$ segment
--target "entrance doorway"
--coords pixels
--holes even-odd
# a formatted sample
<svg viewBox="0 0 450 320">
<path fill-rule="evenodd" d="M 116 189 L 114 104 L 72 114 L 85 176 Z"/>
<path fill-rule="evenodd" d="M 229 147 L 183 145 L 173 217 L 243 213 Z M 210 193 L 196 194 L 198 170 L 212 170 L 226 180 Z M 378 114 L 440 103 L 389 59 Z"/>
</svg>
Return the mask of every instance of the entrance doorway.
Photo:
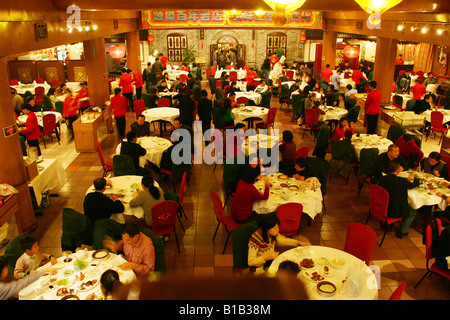
<svg viewBox="0 0 450 320">
<path fill-rule="evenodd" d="M 230 35 L 224 35 L 219 38 L 216 44 L 210 44 L 210 65 L 213 65 L 214 58 L 214 54 L 215 50 L 220 49 L 227 50 L 232 49 L 236 50 L 236 56 L 237 56 L 236 60 L 237 68 L 242 68 L 245 66 L 246 46 L 242 44 L 239 44 L 236 38 Z"/>
</svg>

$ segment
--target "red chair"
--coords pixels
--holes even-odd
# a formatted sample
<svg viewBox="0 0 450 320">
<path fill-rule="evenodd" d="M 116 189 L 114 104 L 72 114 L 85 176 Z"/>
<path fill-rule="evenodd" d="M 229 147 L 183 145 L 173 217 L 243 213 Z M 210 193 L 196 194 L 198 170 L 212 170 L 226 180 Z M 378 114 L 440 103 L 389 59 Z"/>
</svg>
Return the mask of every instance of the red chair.
<svg viewBox="0 0 450 320">
<path fill-rule="evenodd" d="M 187 174 L 185 171 L 184 174 L 183 174 L 180 187 L 179 198 L 178 202 L 179 206 L 177 212 L 178 213 L 180 217 L 184 214 L 185 219 L 187 220 L 187 217 L 185 212 L 182 206 L 184 197 L 184 193 L 186 192 L 186 178 Z M 184 231 L 184 228 L 183 229 Z"/>
<path fill-rule="evenodd" d="M 223 85 L 221 81 L 220 80 L 216 80 L 215 84 L 217 89 L 217 87 L 221 87 L 223 90 Z"/>
<path fill-rule="evenodd" d="M 392 294 L 389 299 L 390 300 L 401 300 L 402 295 L 406 287 L 406 282 L 402 282 Z"/>
<path fill-rule="evenodd" d="M 321 125 L 318 120 L 318 116 L 319 114 L 312 108 L 307 108 L 309 109 L 305 109 L 305 120 L 304 122 L 305 126 L 303 135 L 302 140 L 307 130 L 310 130 L 312 134 L 314 131 L 314 142 L 316 137 L 316 132 L 319 130 Z"/>
<path fill-rule="evenodd" d="M 294 72 L 293 70 L 290 70 L 286 71 L 286 77 L 290 78 L 289 79 L 289 81 L 293 81 L 294 79 Z"/>
<path fill-rule="evenodd" d="M 16 79 L 12 79 L 11 81 L 10 79 L 10 84 L 11 86 L 15 86 L 19 85 L 19 81 Z"/>
<path fill-rule="evenodd" d="M 56 134 L 57 139 L 59 145 L 60 143 L 59 135 L 56 129 L 56 118 L 55 114 L 50 113 L 48 114 L 44 114 L 43 119 L 43 123 L 42 138 L 44 143 L 44 147 L 46 148 L 45 139 L 46 136 L 49 136 L 51 141 L 52 141 L 52 134 Z"/>
<path fill-rule="evenodd" d="M 224 88 L 224 93 L 225 97 L 227 97 L 230 86 L 231 85 L 226 85 Z"/>
<path fill-rule="evenodd" d="M 450 156 L 445 155 L 441 155 L 441 160 L 446 163 L 447 167 L 447 169 L 449 169 L 450 167 Z M 448 172 L 448 176 L 446 180 L 450 181 L 450 172 L 449 170 L 447 170 Z M 444 178 L 446 178 L 445 176 Z"/>
<path fill-rule="evenodd" d="M 287 203 L 280 205 L 277 209 L 276 214 L 279 220 L 280 220 L 279 231 L 282 235 L 287 236 L 297 235 L 300 228 L 300 224 L 302 213 L 303 208 L 302 204 L 298 203 Z"/>
<path fill-rule="evenodd" d="M 344 250 L 344 251 L 355 256 L 363 261 L 368 265 L 369 263 L 376 239 L 377 236 L 375 231 L 371 228 L 364 224 L 360 223 L 352 223 L 348 226 Z"/>
<path fill-rule="evenodd" d="M 214 210 L 218 223 L 213 237 L 213 241 L 214 241 L 218 230 L 221 223 L 225 228 L 225 229 L 228 234 L 223 249 L 222 254 L 224 254 L 227 246 L 228 241 L 232 231 L 241 225 L 235 221 L 230 215 L 226 216 L 224 212 L 222 201 L 218 195 L 216 191 L 212 190 L 210 192 L 212 200 Z"/>
<path fill-rule="evenodd" d="M 450 280 L 450 270 L 445 270 L 440 267 L 434 262 L 430 265 L 430 259 L 434 259 L 434 255 L 432 251 L 432 242 L 433 238 L 431 226 L 429 225 L 425 229 L 426 247 L 426 254 L 425 252 L 426 260 L 426 265 L 427 271 L 421 279 L 414 288 L 417 288 L 427 275 L 436 274 L 449 280 Z M 440 235 L 442 230 L 442 223 L 440 219 L 436 219 L 438 226 L 438 235 Z"/>
<path fill-rule="evenodd" d="M 251 68 L 247 65 L 242 68 L 247 71 L 248 73 L 250 69 Z"/>
<path fill-rule="evenodd" d="M 238 71 L 231 71 L 229 75 L 230 75 L 230 81 L 238 81 L 237 72 Z"/>
<path fill-rule="evenodd" d="M 37 78 L 36 77 L 35 82 L 39 84 L 43 84 L 45 82 L 43 78 Z"/>
<path fill-rule="evenodd" d="M 351 77 L 350 72 L 344 72 L 344 79 L 350 79 Z"/>
<path fill-rule="evenodd" d="M 185 74 L 180 74 L 180 81 L 184 83 L 188 82 L 187 81 L 187 75 Z"/>
<path fill-rule="evenodd" d="M 399 76 L 405 73 L 407 71 L 403 70 L 400 70 L 399 72 Z"/>
<path fill-rule="evenodd" d="M 424 72 L 422 71 L 417 71 L 416 74 L 418 77 L 418 79 L 422 79 L 423 81 L 424 77 Z"/>
<path fill-rule="evenodd" d="M 206 76 L 208 80 L 210 76 L 210 72 L 208 67 L 206 67 Z"/>
<path fill-rule="evenodd" d="M 42 103 L 44 102 L 43 97 L 44 91 L 45 93 L 45 88 L 41 86 L 39 86 L 35 88 L 35 102 L 38 103 Z"/>
<path fill-rule="evenodd" d="M 267 121 L 265 122 L 261 122 L 256 124 L 256 129 L 267 129 L 271 126 L 274 130 L 274 123 L 276 118 L 276 114 L 278 109 L 275 107 L 271 107 L 268 112 Z"/>
<path fill-rule="evenodd" d="M 247 97 L 240 97 L 236 99 L 236 102 L 239 104 L 248 104 L 249 101 Z"/>
<path fill-rule="evenodd" d="M 60 84 L 59 80 L 57 79 L 53 79 L 52 82 L 52 87 L 58 87 Z"/>
<path fill-rule="evenodd" d="M 158 107 L 170 107 L 170 100 L 167 98 L 161 97 L 163 98 L 158 99 L 157 103 L 158 105 Z"/>
<path fill-rule="evenodd" d="M 177 214 L 178 204 L 176 201 L 170 200 L 165 200 L 154 205 L 151 210 L 152 214 L 152 231 L 156 233 L 159 236 L 164 236 L 174 232 L 178 249 L 178 253 L 180 253 L 180 249 L 177 235 L 175 227 Z"/>
<path fill-rule="evenodd" d="M 107 162 L 105 162 L 103 154 L 101 148 L 100 144 L 97 140 L 96 142 L 96 145 L 97 153 L 99 157 L 104 170 L 103 178 L 104 177 L 105 177 L 107 172 L 112 172 L 113 170 L 113 161 Z"/>
<path fill-rule="evenodd" d="M 233 70 L 234 68 L 234 66 L 230 64 L 231 65 L 227 65 L 226 69 L 229 70 Z"/>
<path fill-rule="evenodd" d="M 216 70 L 216 66 L 211 66 L 210 69 L 210 73 L 211 77 L 214 77 L 217 69 Z"/>
<path fill-rule="evenodd" d="M 297 159 L 301 157 L 303 158 L 307 158 L 309 153 L 309 147 L 308 147 L 304 146 L 306 147 L 302 147 L 298 149 L 297 148 L 295 159 Z"/>
<path fill-rule="evenodd" d="M 382 223 L 385 230 L 383 237 L 379 245 L 381 247 L 387 232 L 388 226 L 397 222 L 402 223 L 402 218 L 393 218 L 387 216 L 389 200 L 389 195 L 387 191 L 383 188 L 375 184 L 371 184 L 369 187 L 369 215 L 367 219 L 365 224 L 367 224 L 371 216 Z"/>
<path fill-rule="evenodd" d="M 134 105 L 136 116 L 136 117 L 140 115 L 144 110 L 145 112 L 145 104 L 144 100 L 140 99 L 134 101 Z M 170 102 L 169 100 L 169 104 L 170 106 Z"/>
<path fill-rule="evenodd" d="M 444 133 L 447 133 L 448 129 L 448 128 L 443 127 L 443 123 L 444 115 L 442 112 L 438 111 L 432 111 L 431 114 L 431 126 L 430 131 L 435 133 L 434 134 L 439 131 L 441 133 L 441 137 L 439 141 L 438 145 L 440 144 L 443 138 Z M 429 133 L 427 135 L 426 141 L 427 141 Z"/>
</svg>

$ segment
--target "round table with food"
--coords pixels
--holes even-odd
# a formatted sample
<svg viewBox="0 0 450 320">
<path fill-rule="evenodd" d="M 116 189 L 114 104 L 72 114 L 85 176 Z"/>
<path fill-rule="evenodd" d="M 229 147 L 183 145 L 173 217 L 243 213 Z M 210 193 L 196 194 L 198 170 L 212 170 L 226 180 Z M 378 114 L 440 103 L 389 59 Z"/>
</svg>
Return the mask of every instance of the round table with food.
<svg viewBox="0 0 450 320">
<path fill-rule="evenodd" d="M 383 153 L 388 151 L 389 146 L 394 143 L 392 141 L 382 136 L 375 134 L 362 134 L 358 135 L 353 135 L 351 141 L 351 142 L 354 147 L 359 160 L 361 150 L 365 148 L 379 148 L 379 154 Z"/>
<path fill-rule="evenodd" d="M 75 253 L 63 252 L 68 254 L 60 257 L 54 266 L 50 262 L 38 269 L 46 270 L 46 273 L 36 281 L 20 291 L 19 296 L 19 300 L 105 300 L 100 285 L 100 276 L 107 270 L 111 269 L 118 272 L 121 283 L 127 284 L 137 279 L 133 270 L 123 270 L 120 266 L 127 261 L 124 257 L 101 249 L 94 251 L 80 250 Z"/>
<path fill-rule="evenodd" d="M 245 79 L 247 76 L 247 72 L 246 70 L 238 69 L 240 70 L 228 69 L 227 70 L 221 69 L 217 69 L 215 75 L 214 74 L 215 79 L 220 79 L 221 76 L 223 72 L 226 72 L 229 76 L 230 72 L 235 71 L 237 72 L 237 79 Z"/>
<path fill-rule="evenodd" d="M 269 109 L 253 106 L 243 106 L 241 107 L 232 109 L 231 112 L 235 124 L 238 123 L 242 123 L 249 122 L 248 126 L 250 128 L 254 127 L 253 126 L 250 122 L 252 122 L 252 120 L 261 120 L 265 122 L 267 121 L 267 117 Z"/>
<path fill-rule="evenodd" d="M 143 167 L 145 166 L 147 160 L 151 162 L 160 167 L 163 153 L 171 146 L 173 145 L 171 141 L 167 139 L 155 136 L 147 136 L 137 138 L 137 144 L 142 146 L 147 152 L 145 155 L 139 158 L 140 166 Z M 116 149 L 116 154 L 120 154 L 121 148 L 121 143 L 119 143 Z"/>
<path fill-rule="evenodd" d="M 334 248 L 321 246 L 310 246 L 306 247 L 299 247 L 291 249 L 282 253 L 273 261 L 268 270 L 268 274 L 276 275 L 280 264 L 284 261 L 291 261 L 298 264 L 301 270 L 296 277 L 304 284 L 310 300 L 374 300 L 378 299 L 378 284 L 376 275 L 372 271 L 363 261 L 348 253 Z"/>
<path fill-rule="evenodd" d="M 343 117 L 344 117 L 348 114 L 348 110 L 344 108 L 339 107 L 323 106 L 324 107 L 320 107 L 325 113 L 324 115 L 320 115 L 319 117 L 319 121 L 334 120 L 339 120 Z"/>
<path fill-rule="evenodd" d="M 245 137 L 244 141 L 241 146 L 242 151 L 244 152 L 246 156 L 256 153 L 260 148 L 270 149 L 272 148 L 280 142 L 280 136 L 260 134 L 255 134 L 257 135 L 253 135 Z"/>
<path fill-rule="evenodd" d="M 450 183 L 441 177 L 437 177 L 432 174 L 410 170 L 400 172 L 399 176 L 409 179 L 411 181 L 416 177 L 418 178 L 421 184 L 418 187 L 408 190 L 408 202 L 412 209 L 416 210 L 424 206 L 430 206 L 437 205 L 441 210 L 445 210 L 448 205 L 446 201 L 436 194 L 439 192 L 443 194 L 450 195 L 450 189 L 446 186 Z"/>
<path fill-rule="evenodd" d="M 265 214 L 275 212 L 280 205 L 291 202 L 300 203 L 303 207 L 303 212 L 313 219 L 318 214 L 322 212 L 322 204 L 323 196 L 320 188 L 321 184 L 317 178 L 308 178 L 304 182 L 280 173 L 276 174 L 268 175 L 270 192 L 268 199 L 256 201 L 253 206 L 253 210 L 260 214 Z M 265 183 L 263 179 L 257 181 L 254 185 L 260 192 L 264 192 Z"/>
<path fill-rule="evenodd" d="M 112 194 L 115 194 L 118 200 L 121 200 L 124 206 L 124 210 L 123 214 L 112 214 L 110 218 L 122 224 L 126 222 L 123 215 L 132 215 L 139 219 L 144 217 L 144 212 L 142 206 L 131 207 L 129 203 L 133 198 L 137 196 L 138 188 L 141 192 L 143 190 L 142 185 L 142 176 L 132 175 L 126 175 L 122 176 L 107 178 L 108 183 L 104 195 L 108 196 Z M 94 186 L 92 186 L 88 189 L 87 193 L 93 192 L 95 191 Z M 159 187 L 158 181 L 154 181 L 155 186 Z"/>
<path fill-rule="evenodd" d="M 173 126 L 175 118 L 179 117 L 181 111 L 177 108 L 171 107 L 157 107 L 159 108 L 154 108 L 148 109 L 142 112 L 142 113 L 145 117 L 146 121 L 150 122 L 148 123 L 155 122 L 159 122 L 160 126 L 160 134 L 162 137 L 163 131 L 163 122 L 168 122 L 172 124 Z"/>
<path fill-rule="evenodd" d="M 177 76 L 181 76 L 179 75 L 183 74 L 187 76 L 189 73 L 189 72 L 181 70 L 165 70 L 162 74 L 167 73 L 169 77 L 169 80 L 174 81 L 176 80 Z"/>
<path fill-rule="evenodd" d="M 48 91 L 51 87 L 47 82 L 41 83 L 37 83 L 34 81 L 33 83 L 25 84 L 19 83 L 19 85 L 10 86 L 15 89 L 19 95 L 23 95 L 28 91 L 32 92 L 30 93 L 34 95 L 35 95 L 35 89 L 38 87 L 44 87 L 44 93 L 47 93 Z"/>
<path fill-rule="evenodd" d="M 241 92 L 243 91 L 239 91 L 235 92 L 235 97 L 236 101 L 239 97 L 245 97 L 249 100 L 252 100 L 255 104 L 256 105 L 260 105 L 262 98 L 261 94 L 257 92 L 251 91 L 247 91 Z"/>
</svg>

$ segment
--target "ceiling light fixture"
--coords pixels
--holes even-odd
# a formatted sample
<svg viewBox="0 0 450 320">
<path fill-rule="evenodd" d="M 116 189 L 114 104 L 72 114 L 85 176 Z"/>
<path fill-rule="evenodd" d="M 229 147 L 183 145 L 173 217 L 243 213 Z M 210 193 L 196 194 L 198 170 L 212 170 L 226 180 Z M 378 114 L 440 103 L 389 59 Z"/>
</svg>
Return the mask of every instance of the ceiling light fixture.
<svg viewBox="0 0 450 320">
<path fill-rule="evenodd" d="M 378 11 L 381 15 L 382 14 L 391 8 L 397 5 L 403 1 L 401 0 L 355 0 L 356 3 L 366 12 L 372 14 Z"/>
<path fill-rule="evenodd" d="M 428 32 L 428 26 L 424 26 L 423 28 L 422 26 L 421 32 L 424 34 Z"/>
<path fill-rule="evenodd" d="M 292 12 L 297 9 L 301 7 L 307 0 L 262 0 L 266 3 L 271 7 L 274 11 L 272 15 L 272 21 L 274 25 L 281 26 L 288 24 L 292 21 Z"/>
</svg>

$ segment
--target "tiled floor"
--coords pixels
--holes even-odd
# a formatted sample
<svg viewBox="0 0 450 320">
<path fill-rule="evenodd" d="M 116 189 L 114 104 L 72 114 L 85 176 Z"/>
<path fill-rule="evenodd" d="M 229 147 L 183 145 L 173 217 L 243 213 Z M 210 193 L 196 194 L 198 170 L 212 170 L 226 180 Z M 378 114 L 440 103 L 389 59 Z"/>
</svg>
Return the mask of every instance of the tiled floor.
<svg viewBox="0 0 450 320">
<path fill-rule="evenodd" d="M 193 174 L 183 204 L 188 219 L 183 221 L 186 231 L 177 230 L 182 254 L 178 254 L 174 236 L 165 246 L 165 253 L 169 276 L 188 275 L 207 275 L 211 276 L 228 275 L 232 272 L 232 243 L 231 236 L 224 256 L 221 254 L 227 234 L 221 226 L 214 243 L 212 239 L 217 224 L 210 197 L 210 189 L 216 190 L 223 198 L 222 181 L 222 170 L 219 165 L 213 174 L 213 166 L 204 165 L 194 165 Z M 399 240 L 392 231 L 387 235 L 382 247 L 375 245 L 371 263 L 378 266 L 381 271 L 381 288 L 379 292 L 379 299 L 387 299 L 400 283 L 405 281 L 408 285 L 402 299 L 430 300 L 435 299 L 450 300 L 450 282 L 442 279 L 437 276 L 427 277 L 417 289 L 413 287 L 425 272 L 425 249 L 422 243 L 422 216 L 418 214 L 409 236 Z M 59 192 L 59 197 L 51 197 L 51 207 L 39 211 L 44 214 L 37 217 L 38 227 L 34 233 L 40 240 L 41 250 L 57 255 L 61 253 L 60 243 L 62 219 L 61 212 L 64 207 L 70 207 L 82 212 L 82 204 L 86 191 L 91 185 L 94 178 L 102 175 L 102 166 L 96 153 L 76 153 L 73 140 L 68 140 L 67 128 L 63 126 L 61 146 L 55 142 L 47 144 L 47 149 L 42 148 L 43 157 L 61 159 L 67 172 L 67 181 L 51 192 Z M 344 179 L 334 176 L 328 184 L 328 192 L 326 196 L 326 211 L 316 217 L 311 226 L 308 226 L 306 220 L 302 219 L 300 236 L 308 238 L 312 244 L 327 246 L 343 249 L 348 224 L 354 222 L 365 222 L 368 212 L 368 189 L 366 185 L 358 198 L 356 176 L 352 173 L 348 186 L 343 183 Z M 315 145 L 311 136 L 308 132 L 303 139 L 299 126 L 292 122 L 290 113 L 279 109 L 275 126 L 279 130 L 292 130 L 297 146 L 310 146 L 310 156 Z M 118 142 L 114 135 L 102 144 L 103 152 L 106 158 L 112 155 Z M 423 148 L 426 155 L 433 150 L 438 150 L 438 138 L 434 140 L 430 138 Z M 377 233 L 379 242 L 383 233 L 378 222 L 371 220 L 369 224 Z M 134 115 L 130 113 L 127 118 L 128 125 L 133 121 Z M 356 130 L 364 133 L 365 129 L 359 123 Z M 278 106 L 277 98 L 272 98 L 272 106 Z M 171 184 L 163 183 L 163 188 L 171 189 Z M 229 214 L 229 205 L 225 212 Z"/>
</svg>

